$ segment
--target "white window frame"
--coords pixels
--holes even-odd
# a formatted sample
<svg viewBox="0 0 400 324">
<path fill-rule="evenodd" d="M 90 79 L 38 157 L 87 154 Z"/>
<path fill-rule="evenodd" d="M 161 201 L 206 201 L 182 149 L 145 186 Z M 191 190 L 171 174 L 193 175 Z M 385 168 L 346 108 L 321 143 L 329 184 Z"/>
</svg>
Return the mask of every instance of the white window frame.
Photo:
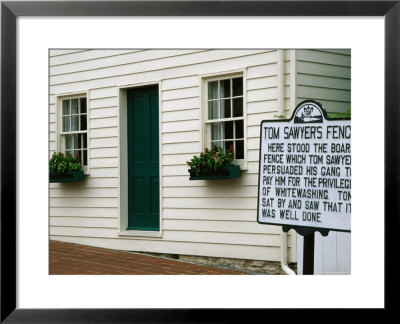
<svg viewBox="0 0 400 324">
<path fill-rule="evenodd" d="M 66 148 L 66 140 L 65 142 L 66 135 L 73 134 L 82 134 L 86 133 L 87 135 L 86 137 L 87 141 L 86 145 L 87 157 L 87 165 L 85 166 L 82 165 L 82 169 L 87 176 L 90 170 L 89 166 L 90 162 L 89 143 L 89 106 L 88 93 L 78 93 L 80 94 L 75 94 L 61 95 L 57 96 L 57 117 L 58 115 L 57 122 L 57 152 L 61 152 L 61 153 L 65 154 Z M 76 131 L 64 132 L 63 129 L 63 103 L 62 105 L 63 100 L 79 99 L 84 97 L 86 100 L 86 126 L 87 124 L 86 130 L 82 131 Z M 79 126 L 80 124 L 80 117 L 79 119 Z"/>
<path fill-rule="evenodd" d="M 211 124 L 218 122 L 225 121 L 229 122 L 230 121 L 243 120 L 243 127 L 244 155 L 243 159 L 234 159 L 233 164 L 241 165 L 241 169 L 247 169 L 247 103 L 246 92 L 247 94 L 246 85 L 246 76 L 245 71 L 240 71 L 236 72 L 232 72 L 202 76 L 202 95 L 203 121 L 202 125 L 203 131 L 203 151 L 205 147 L 210 147 L 211 143 Z M 220 119 L 216 119 L 208 120 L 208 82 L 230 79 L 237 78 L 242 76 L 243 82 L 243 116 L 239 117 L 233 117 Z M 230 109 L 233 109 L 232 105 Z M 233 94 L 231 91 L 231 95 Z"/>
</svg>

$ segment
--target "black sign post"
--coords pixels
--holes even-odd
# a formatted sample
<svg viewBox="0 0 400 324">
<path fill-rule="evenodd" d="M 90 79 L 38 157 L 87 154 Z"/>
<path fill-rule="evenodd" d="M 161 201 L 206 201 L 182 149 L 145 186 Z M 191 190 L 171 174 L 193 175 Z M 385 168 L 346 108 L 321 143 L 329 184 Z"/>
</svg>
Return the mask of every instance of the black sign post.
<svg viewBox="0 0 400 324">
<path fill-rule="evenodd" d="M 257 221 L 261 224 L 280 225 L 285 233 L 292 229 L 304 237 L 304 274 L 314 274 L 314 249 L 315 231 L 320 232 L 322 236 L 327 236 L 330 230 L 347 232 L 351 232 L 351 128 L 350 119 L 329 119 L 325 110 L 319 102 L 309 100 L 301 103 L 297 106 L 289 120 L 266 120 L 261 122 L 260 129 L 260 144 Z"/>
<path fill-rule="evenodd" d="M 306 236 L 304 236 L 303 259 L 303 274 L 306 275 L 313 275 L 314 273 L 314 248 L 315 236 L 315 232 L 312 232 L 312 233 Z"/>
</svg>

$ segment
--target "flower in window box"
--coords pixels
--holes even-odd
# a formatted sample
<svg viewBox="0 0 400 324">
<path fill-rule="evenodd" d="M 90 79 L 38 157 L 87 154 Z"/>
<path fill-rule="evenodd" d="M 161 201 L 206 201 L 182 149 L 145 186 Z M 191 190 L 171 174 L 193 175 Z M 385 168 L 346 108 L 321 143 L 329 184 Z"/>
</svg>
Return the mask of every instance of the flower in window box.
<svg viewBox="0 0 400 324">
<path fill-rule="evenodd" d="M 65 157 L 63 153 L 53 153 L 53 154 L 49 162 L 49 171 L 52 172 L 56 172 L 63 173 L 69 171 L 80 171 L 82 167 L 82 166 L 79 160 L 79 157 L 74 157 L 70 154 L 67 154 Z"/>
<path fill-rule="evenodd" d="M 220 147 L 213 145 L 211 149 L 205 148 L 204 152 L 201 152 L 198 157 L 196 154 L 190 161 L 187 161 L 187 165 L 189 166 L 189 172 L 191 175 L 190 180 L 196 180 L 195 177 L 198 177 L 198 179 L 215 179 L 216 177 L 221 178 L 231 178 L 235 177 L 240 176 L 240 167 L 236 165 L 231 165 L 234 158 L 233 149 L 232 145 L 228 148 L 226 152 Z M 230 170 L 234 170 L 234 176 L 232 176 L 232 171 Z"/>
<path fill-rule="evenodd" d="M 49 162 L 49 170 L 50 182 L 68 182 L 79 181 L 83 180 L 83 175 L 82 166 L 80 162 L 79 157 L 73 157 L 70 153 L 65 156 L 61 153 L 53 153 L 53 154 Z"/>
</svg>

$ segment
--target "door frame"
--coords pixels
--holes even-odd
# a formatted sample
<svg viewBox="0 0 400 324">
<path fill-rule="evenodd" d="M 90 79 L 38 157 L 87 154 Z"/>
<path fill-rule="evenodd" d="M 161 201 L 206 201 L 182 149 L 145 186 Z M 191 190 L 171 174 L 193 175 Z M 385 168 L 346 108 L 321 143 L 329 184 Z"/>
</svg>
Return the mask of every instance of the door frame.
<svg viewBox="0 0 400 324">
<path fill-rule="evenodd" d="M 139 237 L 144 237 L 161 238 L 163 233 L 162 220 L 163 211 L 162 170 L 162 127 L 161 90 L 162 80 L 150 82 L 130 84 L 118 87 L 119 117 L 119 157 L 118 162 L 119 176 L 118 180 L 119 194 L 118 212 L 119 218 L 119 225 L 118 236 Z M 126 176 L 128 173 L 128 123 L 127 118 L 128 106 L 127 93 L 128 89 L 144 87 L 149 86 L 158 86 L 159 100 L 158 104 L 159 110 L 159 187 L 159 222 L 159 231 L 127 230 L 128 224 L 128 177 Z"/>
</svg>

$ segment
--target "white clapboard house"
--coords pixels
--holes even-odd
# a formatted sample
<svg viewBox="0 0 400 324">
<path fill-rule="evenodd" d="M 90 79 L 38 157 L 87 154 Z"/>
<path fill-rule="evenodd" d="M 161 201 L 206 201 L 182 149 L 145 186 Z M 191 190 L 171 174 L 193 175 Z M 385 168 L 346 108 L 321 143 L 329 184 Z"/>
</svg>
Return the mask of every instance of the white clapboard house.
<svg viewBox="0 0 400 324">
<path fill-rule="evenodd" d="M 53 49 L 49 51 L 50 59 L 49 153 L 58 152 L 79 154 L 85 173 L 84 181 L 65 183 L 51 183 L 49 204 L 50 222 L 50 239 L 121 250 L 225 258 L 272 261 L 281 262 L 281 256 L 287 254 L 287 262 L 301 262 L 301 242 L 294 231 L 282 236 L 281 226 L 262 225 L 257 223 L 257 198 L 260 121 L 268 119 L 290 117 L 297 104 L 306 99 L 318 100 L 329 112 L 345 112 L 350 106 L 351 90 L 351 50 L 339 49 L 298 50 L 251 49 L 241 50 L 169 49 Z M 213 143 L 234 145 L 236 153 L 235 163 L 241 166 L 241 176 L 235 179 L 190 181 L 186 161 Z M 331 232 L 329 236 L 316 245 L 316 273 L 350 273 L 350 234 Z"/>
</svg>

